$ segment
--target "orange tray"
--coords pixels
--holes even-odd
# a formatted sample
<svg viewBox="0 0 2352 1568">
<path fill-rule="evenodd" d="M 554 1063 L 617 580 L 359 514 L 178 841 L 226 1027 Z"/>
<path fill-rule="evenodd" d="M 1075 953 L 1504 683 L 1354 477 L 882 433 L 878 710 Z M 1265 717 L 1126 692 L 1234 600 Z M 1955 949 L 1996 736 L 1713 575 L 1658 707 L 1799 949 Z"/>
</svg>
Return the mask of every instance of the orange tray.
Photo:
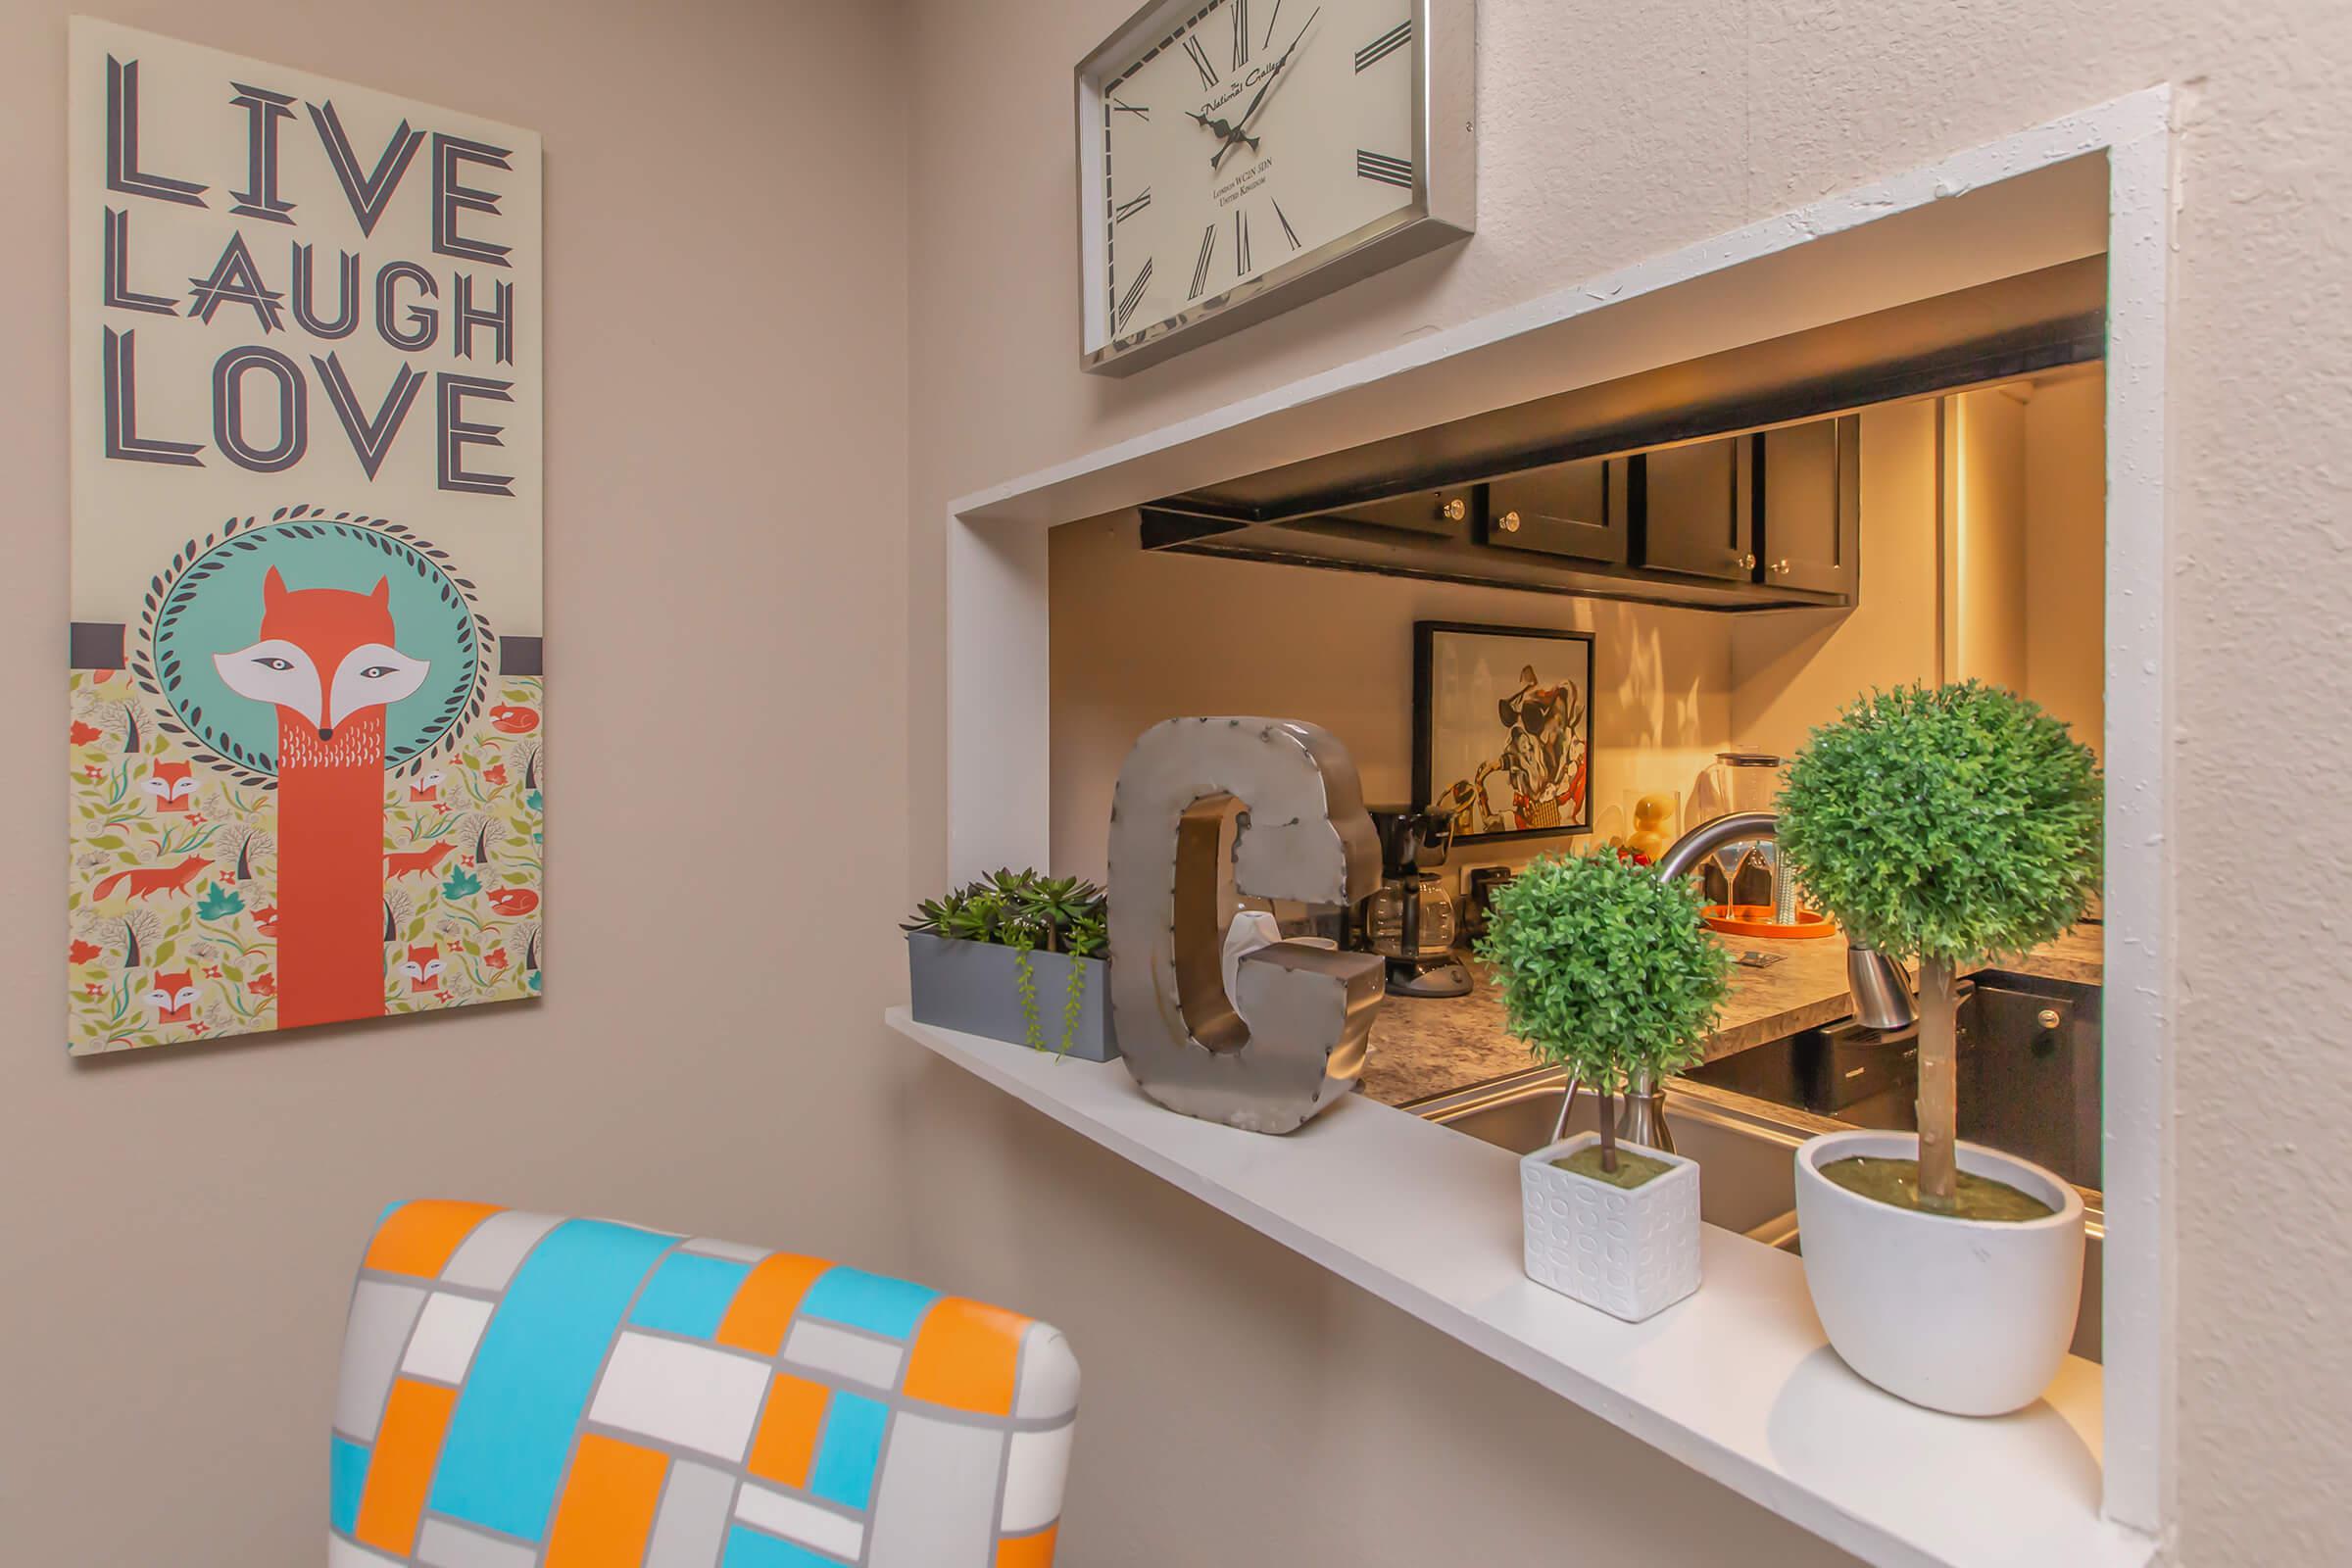
<svg viewBox="0 0 2352 1568">
<path fill-rule="evenodd" d="M 1799 909 L 1795 923 L 1787 925 L 1776 923 L 1773 918 L 1774 911 L 1770 906 L 1734 905 L 1730 906 L 1709 906 L 1702 909 L 1702 918 L 1711 929 L 1727 934 L 1758 939 L 1796 940 L 1824 938 L 1837 934 L 1837 924 L 1819 911 Z"/>
</svg>

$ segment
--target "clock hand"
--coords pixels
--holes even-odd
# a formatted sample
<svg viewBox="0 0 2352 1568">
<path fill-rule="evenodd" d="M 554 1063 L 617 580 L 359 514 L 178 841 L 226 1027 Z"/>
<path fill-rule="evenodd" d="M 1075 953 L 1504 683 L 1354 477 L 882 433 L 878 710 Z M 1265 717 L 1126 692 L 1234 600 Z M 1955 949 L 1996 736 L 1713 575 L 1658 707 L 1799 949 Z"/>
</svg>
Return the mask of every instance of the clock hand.
<svg viewBox="0 0 2352 1568">
<path fill-rule="evenodd" d="M 1212 172 L 1220 168 L 1223 160 L 1238 140 L 1249 140 L 1253 152 L 1257 150 L 1258 142 L 1247 135 L 1247 127 L 1266 98 L 1320 13 L 1319 5 L 1284 52 L 1269 70 L 1265 79 L 1241 116 L 1234 132 L 1224 140 L 1211 160 Z"/>
<path fill-rule="evenodd" d="M 1211 120 L 1200 113 L 1187 110 L 1187 115 L 1226 143 L 1238 139 L 1248 141 L 1254 151 L 1258 145 L 1257 139 L 1239 129 L 1222 119 Z"/>
</svg>

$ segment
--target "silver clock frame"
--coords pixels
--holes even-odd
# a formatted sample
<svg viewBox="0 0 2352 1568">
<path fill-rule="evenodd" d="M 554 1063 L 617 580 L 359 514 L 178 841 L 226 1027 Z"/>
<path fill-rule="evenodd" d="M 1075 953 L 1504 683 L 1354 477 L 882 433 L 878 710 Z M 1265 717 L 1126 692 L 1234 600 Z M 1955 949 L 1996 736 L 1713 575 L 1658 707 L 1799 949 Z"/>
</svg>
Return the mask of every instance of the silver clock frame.
<svg viewBox="0 0 2352 1568">
<path fill-rule="evenodd" d="M 1477 187 L 1476 0 L 1412 0 L 1414 183 L 1411 203 L 1297 256 L 1277 268 L 1125 335 L 1114 334 L 1102 275 L 1107 263 L 1103 213 L 1107 131 L 1102 81 L 1201 7 L 1205 0 L 1152 0 L 1082 60 L 1075 70 L 1081 288 L 1081 369 L 1122 377 L 1416 257 L 1466 238 L 1475 231 Z"/>
</svg>

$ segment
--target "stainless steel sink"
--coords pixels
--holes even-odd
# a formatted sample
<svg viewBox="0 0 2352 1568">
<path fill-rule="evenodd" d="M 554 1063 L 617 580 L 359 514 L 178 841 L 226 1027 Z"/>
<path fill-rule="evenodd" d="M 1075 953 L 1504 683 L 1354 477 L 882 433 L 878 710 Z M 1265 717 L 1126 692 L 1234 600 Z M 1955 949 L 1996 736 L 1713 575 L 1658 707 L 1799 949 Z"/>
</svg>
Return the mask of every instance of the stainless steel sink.
<svg viewBox="0 0 2352 1568">
<path fill-rule="evenodd" d="M 1667 1091 L 1666 1118 L 1678 1152 L 1700 1165 L 1702 1220 L 1787 1250 L 1801 1251 L 1794 1208 L 1793 1151 L 1819 1132 L 1841 1130 L 1845 1124 L 1713 1087 L 1678 1079 Z M 1551 1141 L 1566 1078 L 1559 1069 L 1538 1069 L 1406 1104 L 1401 1108 L 1515 1152 L 1530 1152 Z M 2089 1223 L 2082 1306 L 2072 1349 L 2095 1362 L 2100 1352 L 2100 1270 L 2103 1231 L 2098 1193 L 2084 1191 Z M 1580 1095 L 1567 1130 L 1572 1135 L 1597 1126 L 1598 1101 Z"/>
</svg>

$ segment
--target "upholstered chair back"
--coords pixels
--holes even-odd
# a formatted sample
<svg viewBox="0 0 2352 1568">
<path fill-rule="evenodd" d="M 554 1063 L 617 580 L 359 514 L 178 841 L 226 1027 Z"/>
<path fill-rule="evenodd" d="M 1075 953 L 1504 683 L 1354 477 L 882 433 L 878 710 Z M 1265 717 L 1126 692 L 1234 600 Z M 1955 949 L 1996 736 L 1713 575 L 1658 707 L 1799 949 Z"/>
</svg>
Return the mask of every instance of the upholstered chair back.
<svg viewBox="0 0 2352 1568">
<path fill-rule="evenodd" d="M 787 1252 L 477 1203 L 424 1200 L 389 1208 L 369 1241 L 351 1301 L 331 1432 L 329 1568 L 1044 1568 L 1053 1561 L 1078 1391 L 1078 1366 L 1061 1333 L 1024 1316 L 910 1283 Z"/>
</svg>

